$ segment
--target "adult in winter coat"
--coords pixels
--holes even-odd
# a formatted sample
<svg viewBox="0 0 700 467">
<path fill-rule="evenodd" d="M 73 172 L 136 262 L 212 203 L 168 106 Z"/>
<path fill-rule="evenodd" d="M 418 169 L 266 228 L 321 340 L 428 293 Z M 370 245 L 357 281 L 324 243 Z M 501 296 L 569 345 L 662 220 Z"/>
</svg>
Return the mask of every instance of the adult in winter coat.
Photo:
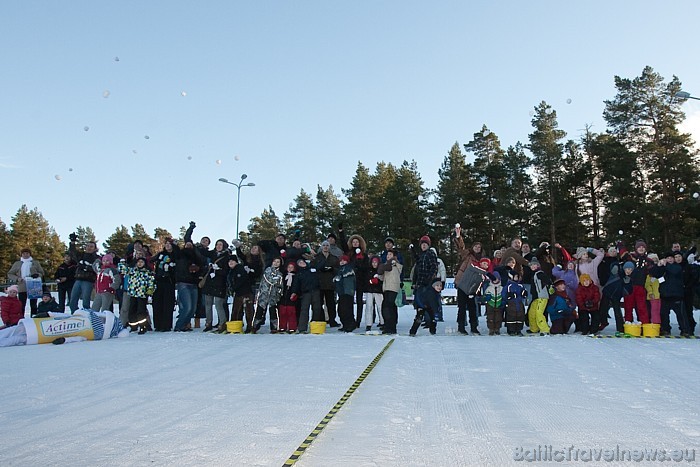
<svg viewBox="0 0 700 467">
<path fill-rule="evenodd" d="M 61 306 L 61 311 L 65 310 L 66 305 L 70 302 L 71 293 L 75 280 L 76 263 L 72 260 L 70 255 L 66 254 L 64 257 L 64 261 L 58 267 L 54 275 L 57 284 L 59 303 L 60 308 Z"/>
<path fill-rule="evenodd" d="M 279 269 L 282 263 L 282 258 L 275 258 L 272 262 L 271 266 L 265 270 L 258 289 L 256 302 L 257 304 L 255 316 L 253 324 L 253 333 L 257 333 L 265 319 L 265 315 L 269 307 L 271 333 L 277 333 L 279 321 L 278 304 L 283 291 L 283 276 Z"/>
<path fill-rule="evenodd" d="M 69 236 L 70 240 L 68 252 L 74 262 L 77 264 L 75 272 L 75 282 L 71 292 L 70 305 L 69 305 L 72 312 L 78 309 L 78 302 L 81 301 L 84 309 L 90 309 L 91 296 L 96 278 L 96 274 L 93 269 L 93 265 L 98 258 L 96 243 L 91 241 L 86 243 L 85 252 L 81 252 L 77 249 L 76 242 L 78 237 L 73 233 Z"/>
<path fill-rule="evenodd" d="M 210 263 L 208 268 L 204 276 L 204 285 L 201 290 L 204 296 L 206 319 L 205 332 L 213 330 L 213 308 L 216 308 L 218 319 L 218 326 L 225 330 L 225 324 L 228 318 L 227 289 L 227 281 L 229 253 L 227 241 L 220 239 L 216 241 L 214 250 L 210 251 L 207 256 Z"/>
<path fill-rule="evenodd" d="M 177 320 L 174 327 L 174 331 L 181 332 L 191 331 L 191 319 L 195 316 L 198 300 L 198 284 L 200 275 L 200 271 L 204 268 L 205 260 L 191 241 L 185 243 L 184 248 L 173 248 L 172 256 L 175 263 L 175 285 L 177 294 L 178 314 Z"/>
<path fill-rule="evenodd" d="M 7 275 L 8 280 L 17 284 L 19 293 L 18 297 L 22 305 L 22 310 L 25 309 L 28 296 L 26 284 L 26 279 L 30 278 L 37 279 L 41 279 L 44 275 L 44 271 L 39 262 L 33 259 L 29 248 L 23 248 L 21 251 L 21 258 L 12 265 Z M 37 311 L 37 298 L 29 299 L 31 314 L 35 315 Z"/>
<path fill-rule="evenodd" d="M 311 321 L 325 321 L 320 296 L 320 285 L 318 272 L 314 267 L 310 267 L 304 259 L 297 260 L 297 270 L 298 290 L 297 295 L 300 302 L 298 324 L 298 332 L 303 333 L 308 332 L 309 314 L 309 307 L 312 311 Z"/>
<path fill-rule="evenodd" d="M 250 277 L 253 289 L 253 294 L 256 295 L 263 273 L 265 270 L 265 255 L 262 250 L 258 245 L 252 245 L 248 251 L 244 252 L 242 248 L 242 244 L 237 240 L 234 240 L 233 245 L 236 249 L 236 253 L 239 260 L 247 271 Z"/>
<path fill-rule="evenodd" d="M 433 298 L 435 290 L 432 286 L 437 275 L 438 269 L 438 265 L 437 258 L 434 252 L 430 250 L 431 241 L 429 236 L 425 235 L 419 239 L 419 251 L 415 252 L 411 244 L 410 247 L 415 256 L 415 263 L 413 271 L 414 301 L 414 306 L 416 309 L 416 315 L 414 319 L 414 326 L 419 326 L 423 321 L 425 311 L 428 311 L 428 307 L 427 300 Z M 427 321 L 428 327 L 433 331 L 436 327 L 436 323 L 431 323 L 431 319 L 435 319 L 435 314 L 440 303 L 436 303 L 431 311 L 431 315 Z"/>
<path fill-rule="evenodd" d="M 153 323 L 155 332 L 168 332 L 172 330 L 173 324 L 173 314 L 175 306 L 176 274 L 177 263 L 176 259 L 178 247 L 171 239 L 166 239 L 162 251 L 150 258 L 154 268 L 156 287 L 152 302 L 153 310 Z"/>
<path fill-rule="evenodd" d="M 523 277 L 523 268 L 528 266 L 529 262 L 522 256 L 522 239 L 515 237 L 511 242 L 511 246 L 505 249 L 502 254 L 499 263 L 505 264 L 509 258 L 514 258 L 516 262 L 514 269 L 518 274 L 519 277 Z"/>
<path fill-rule="evenodd" d="M 326 240 L 329 244 L 329 250 L 332 255 L 339 259 L 344 253 L 343 249 L 337 245 L 337 236 L 332 232 L 328 234 Z M 317 254 L 322 252 L 322 245 L 317 249 Z M 342 224 L 338 227 L 342 230 Z"/>
<path fill-rule="evenodd" d="M 364 294 L 366 291 L 369 278 L 369 260 L 366 242 L 363 237 L 357 234 L 352 235 L 346 242 L 344 230 L 339 229 L 341 237 L 341 243 L 344 248 L 346 253 L 355 272 L 356 278 L 355 300 L 356 304 L 356 327 L 360 327 L 364 302 Z"/>
<path fill-rule="evenodd" d="M 265 268 L 269 267 L 273 259 L 286 256 L 286 251 L 287 247 L 286 242 L 286 236 L 282 233 L 278 233 L 274 240 L 262 240 L 258 242 L 258 246 L 262 249 L 265 259 Z"/>
<path fill-rule="evenodd" d="M 479 334 L 478 329 L 478 308 L 476 294 L 469 294 L 457 287 L 457 316 L 458 332 L 467 335 L 466 326 L 467 311 L 468 309 L 470 327 L 473 334 Z M 454 284 L 459 284 L 470 265 L 478 266 L 478 262 L 483 258 L 482 247 L 480 242 L 474 243 L 471 248 L 466 248 L 464 241 L 461 235 L 461 227 L 457 226 L 454 231 L 453 242 L 458 252 L 461 262 L 455 276 Z"/>
<path fill-rule="evenodd" d="M 155 290 L 156 285 L 154 275 L 147 266 L 147 260 L 144 258 L 138 258 L 134 267 L 127 266 L 126 261 L 122 260 L 119 264 L 119 273 L 122 274 L 127 282 L 127 292 L 130 297 L 130 306 L 128 311 L 129 321 L 129 325 L 133 328 L 138 327 L 138 334 L 144 334 L 147 330 L 147 322 L 149 317 L 147 307 L 148 297 L 152 295 Z"/>
<path fill-rule="evenodd" d="M 659 261 L 658 265 L 652 269 L 651 274 L 655 277 L 659 278 L 663 277 L 664 281 L 660 284 L 659 289 L 661 297 L 661 335 L 671 335 L 670 316 L 670 311 L 673 310 L 676 314 L 681 336 L 688 337 L 693 334 L 684 301 L 684 272 L 681 264 L 682 260 L 682 256 L 679 252 L 680 262 L 675 261 L 675 252 L 672 251 L 665 254 L 665 258 Z"/>
<path fill-rule="evenodd" d="M 339 267 L 339 257 L 331 253 L 331 244 L 327 240 L 322 242 L 319 252 L 315 257 L 313 263 L 313 267 L 319 272 L 319 278 L 321 301 L 326 308 L 327 312 L 327 321 L 330 327 L 336 327 L 340 326 L 336 318 L 336 308 L 335 289 L 333 279 Z"/>
<path fill-rule="evenodd" d="M 382 304 L 382 313 L 384 321 L 384 325 L 383 334 L 395 334 L 398 320 L 398 308 L 396 302 L 398 295 L 401 290 L 401 274 L 403 266 L 395 255 L 395 250 L 389 250 L 387 253 L 387 260 L 377 268 L 382 282 L 383 297 Z"/>
<path fill-rule="evenodd" d="M 7 296 L 0 296 L 0 317 L 2 320 L 4 327 L 15 326 L 24 316 L 24 309 L 18 297 L 18 285 L 12 285 L 6 289 Z"/>
</svg>

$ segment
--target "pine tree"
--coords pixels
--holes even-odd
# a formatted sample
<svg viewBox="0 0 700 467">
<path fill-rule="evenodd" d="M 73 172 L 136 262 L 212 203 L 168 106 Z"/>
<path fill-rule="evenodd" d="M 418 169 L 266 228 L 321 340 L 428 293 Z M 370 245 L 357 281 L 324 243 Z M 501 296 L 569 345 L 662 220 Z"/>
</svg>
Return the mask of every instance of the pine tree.
<svg viewBox="0 0 700 467">
<path fill-rule="evenodd" d="M 343 213 L 343 220 L 344 228 L 348 231 L 352 231 L 372 223 L 377 214 L 374 210 L 374 200 L 371 199 L 372 181 L 369 171 L 361 162 L 358 162 L 357 168 L 354 176 L 351 182 L 350 188 L 341 190 L 347 200 L 344 206 Z"/>
<path fill-rule="evenodd" d="M 531 161 L 524 151 L 522 144 L 518 142 L 506 150 L 503 159 L 503 168 L 505 175 L 507 190 L 507 199 L 503 214 L 506 220 L 504 228 L 504 232 L 507 238 L 511 239 L 515 237 L 528 238 L 531 230 L 531 212 L 534 204 L 533 197 L 532 180 L 528 172 L 531 165 Z"/>
<path fill-rule="evenodd" d="M 318 185 L 315 207 L 317 229 L 321 234 L 321 238 L 325 239 L 327 235 L 335 230 L 342 217 L 343 205 L 338 195 L 333 190 L 332 185 L 325 189 Z"/>
<path fill-rule="evenodd" d="M 167 239 L 172 239 L 173 235 L 166 229 L 158 227 L 154 228 L 154 240 L 151 245 L 151 249 L 152 253 L 160 252 L 162 250 Z"/>
<path fill-rule="evenodd" d="M 13 251 L 14 249 L 11 234 L 6 225 L 0 218 L 0 280 L 5 281 L 6 279 L 6 274 L 9 270 L 16 259 L 16 257 Z"/>
<path fill-rule="evenodd" d="M 25 247 L 31 249 L 34 260 L 39 261 L 44 269 L 46 277 L 50 277 L 61 262 L 66 249 L 65 245 L 37 208 L 30 211 L 25 204 L 23 205 L 12 219 L 10 230 L 10 237 L 12 246 L 10 250 L 14 255 L 13 261 L 19 257 L 20 250 Z"/>
<path fill-rule="evenodd" d="M 563 152 L 563 145 L 560 141 L 566 136 L 566 132 L 559 130 L 554 109 L 543 101 L 535 109 L 535 114 L 532 120 L 533 131 L 529 136 L 530 143 L 527 147 L 533 155 L 532 159 L 536 182 L 535 207 L 533 211 L 534 229 L 534 234 L 539 236 L 539 240 L 547 238 L 551 244 L 557 243 L 557 217 L 559 201 L 565 188 L 564 180 L 565 170 L 561 163 Z"/>
<path fill-rule="evenodd" d="M 629 195 L 641 198 L 643 202 L 638 203 L 640 210 L 635 219 L 638 228 L 649 243 L 668 247 L 674 241 L 687 239 L 696 234 L 693 229 L 700 221 L 697 205 L 689 198 L 689 194 L 698 191 L 698 153 L 689 134 L 680 133 L 678 126 L 686 118 L 680 107 L 684 100 L 676 95 L 682 89 L 680 80 L 675 76 L 667 84 L 662 76 L 647 65 L 638 78 L 630 79 L 615 76 L 616 97 L 605 102 L 604 116 L 612 133 L 628 150 L 636 155 L 639 167 L 635 182 L 636 192 Z"/>
<path fill-rule="evenodd" d="M 254 244 L 261 240 L 274 239 L 281 230 L 281 223 L 272 206 L 268 206 L 268 209 L 264 209 L 260 216 L 253 217 L 248 227 L 250 238 L 249 244 Z"/>
<path fill-rule="evenodd" d="M 122 257 L 126 257 L 127 249 L 128 245 L 134 241 L 134 238 L 130 235 L 127 226 L 122 225 L 117 227 L 114 233 L 109 236 L 102 245 L 106 251 L 111 251 Z"/>
<path fill-rule="evenodd" d="M 304 241 L 312 241 L 319 237 L 317 222 L 317 216 L 314 201 L 310 195 L 302 189 L 295 199 L 293 204 L 290 204 L 288 212 L 284 215 L 285 221 L 292 227 L 288 232 L 290 237 L 294 238 L 298 238 Z"/>
<path fill-rule="evenodd" d="M 78 238 L 75 243 L 78 250 L 83 252 L 88 242 L 97 242 L 97 240 L 94 231 L 89 227 L 77 226 L 74 232 Z"/>
</svg>

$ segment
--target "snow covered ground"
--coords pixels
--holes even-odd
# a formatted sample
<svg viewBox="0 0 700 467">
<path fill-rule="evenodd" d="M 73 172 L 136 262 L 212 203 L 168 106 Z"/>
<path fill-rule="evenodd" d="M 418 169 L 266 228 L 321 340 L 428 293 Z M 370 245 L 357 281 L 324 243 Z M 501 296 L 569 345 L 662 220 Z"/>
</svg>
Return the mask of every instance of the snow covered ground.
<svg viewBox="0 0 700 467">
<path fill-rule="evenodd" d="M 70 465 L 75 466 L 169 466 L 176 465 L 215 466 L 282 465 L 387 343 L 391 337 L 348 335 L 331 330 L 326 335 L 216 335 L 199 332 L 131 334 L 130 338 L 56 346 L 38 345 L 0 349 L 2 392 L 0 411 L 0 466 Z M 412 307 L 401 308 L 399 335 L 372 372 L 298 461 L 298 466 L 428 466 L 553 464 L 515 461 L 516 449 L 532 450 L 551 445 L 553 450 L 624 449 L 657 450 L 695 449 L 700 460 L 700 422 L 697 391 L 700 386 L 700 339 L 595 339 L 578 335 L 516 338 L 505 336 L 464 337 L 448 332 L 455 327 L 456 307 L 447 306 L 436 337 L 422 330 L 416 338 L 406 336 L 413 314 Z M 592 465 L 631 465 L 627 462 L 600 462 Z"/>
</svg>

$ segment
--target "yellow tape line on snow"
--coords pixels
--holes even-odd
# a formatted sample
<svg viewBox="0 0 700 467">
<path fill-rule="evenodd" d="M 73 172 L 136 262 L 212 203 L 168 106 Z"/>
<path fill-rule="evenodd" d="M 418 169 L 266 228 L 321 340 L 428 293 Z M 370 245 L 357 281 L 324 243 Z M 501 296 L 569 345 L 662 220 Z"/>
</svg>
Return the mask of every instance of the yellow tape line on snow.
<svg viewBox="0 0 700 467">
<path fill-rule="evenodd" d="M 301 456 L 323 430 L 349 398 L 366 378 L 374 368 L 387 350 L 391 346 L 395 339 L 392 338 L 386 345 L 377 355 L 357 379 L 321 421 L 293 453 L 283 465 L 285 467 L 294 465 Z"/>
</svg>

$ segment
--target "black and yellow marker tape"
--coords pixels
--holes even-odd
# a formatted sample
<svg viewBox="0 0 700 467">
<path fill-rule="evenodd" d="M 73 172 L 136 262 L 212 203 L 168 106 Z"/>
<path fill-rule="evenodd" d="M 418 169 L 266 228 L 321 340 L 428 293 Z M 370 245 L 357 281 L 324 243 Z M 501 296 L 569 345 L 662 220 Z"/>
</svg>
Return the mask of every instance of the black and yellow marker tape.
<svg viewBox="0 0 700 467">
<path fill-rule="evenodd" d="M 607 338 L 630 339 L 698 339 L 698 336 L 638 336 L 627 336 L 623 335 L 619 336 L 611 335 L 590 335 L 590 337 L 595 338 Z"/>
<path fill-rule="evenodd" d="M 340 399 L 312 431 L 293 453 L 283 465 L 285 467 L 294 465 L 301 456 L 318 436 L 356 390 L 362 383 L 377 364 L 387 350 L 393 343 L 395 339 L 392 338 L 378 354 L 345 393 Z"/>
</svg>

